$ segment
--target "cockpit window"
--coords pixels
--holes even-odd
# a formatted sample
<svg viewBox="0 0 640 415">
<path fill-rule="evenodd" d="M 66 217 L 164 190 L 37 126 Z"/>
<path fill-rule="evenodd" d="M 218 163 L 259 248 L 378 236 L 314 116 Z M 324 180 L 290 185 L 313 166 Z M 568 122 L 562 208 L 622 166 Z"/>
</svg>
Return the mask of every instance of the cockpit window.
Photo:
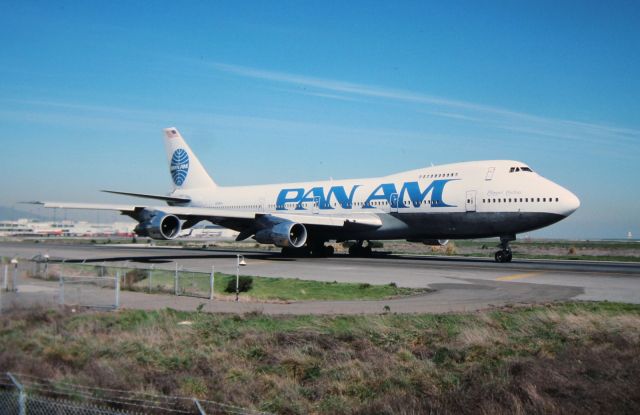
<svg viewBox="0 0 640 415">
<path fill-rule="evenodd" d="M 519 167 L 511 167 L 510 169 L 510 173 L 523 171 L 524 172 L 532 172 L 532 171 L 529 167 L 523 166 Z"/>
</svg>

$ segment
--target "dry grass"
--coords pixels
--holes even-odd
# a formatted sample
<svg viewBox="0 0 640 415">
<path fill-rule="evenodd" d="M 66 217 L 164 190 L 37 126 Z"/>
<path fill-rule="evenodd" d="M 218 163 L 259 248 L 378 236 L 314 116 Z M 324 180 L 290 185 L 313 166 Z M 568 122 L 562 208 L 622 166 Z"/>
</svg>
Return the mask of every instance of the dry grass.
<svg viewBox="0 0 640 415">
<path fill-rule="evenodd" d="M 367 414 L 372 413 L 636 413 L 640 412 L 640 307 L 605 303 L 599 304 L 583 303 L 503 310 L 463 315 L 393 315 L 349 317 L 269 317 L 258 314 L 242 316 L 225 316 L 171 311 L 73 314 L 61 311 L 24 312 L 0 317 L 0 370 L 28 374 L 56 382 L 67 381 L 89 386 L 198 397 L 279 413 Z M 178 325 L 187 319 L 193 325 Z"/>
</svg>

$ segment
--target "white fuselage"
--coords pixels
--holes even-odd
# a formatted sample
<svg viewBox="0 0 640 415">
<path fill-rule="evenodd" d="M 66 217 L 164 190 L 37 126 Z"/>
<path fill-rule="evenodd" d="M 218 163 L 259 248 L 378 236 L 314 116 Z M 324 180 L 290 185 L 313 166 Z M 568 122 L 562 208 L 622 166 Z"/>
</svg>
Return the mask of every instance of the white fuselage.
<svg viewBox="0 0 640 415">
<path fill-rule="evenodd" d="M 236 187 L 221 187 L 175 191 L 171 196 L 183 196 L 192 199 L 186 206 L 253 211 L 268 213 L 300 213 L 320 215 L 355 214 L 374 214 L 382 217 L 384 225 L 378 229 L 351 237 L 342 231 L 323 236 L 330 239 L 377 238 L 454 238 L 512 235 L 546 226 L 569 215 L 579 207 L 579 199 L 568 190 L 532 171 L 523 162 L 503 160 L 458 163 L 424 168 L 376 178 L 358 179 Z"/>
</svg>

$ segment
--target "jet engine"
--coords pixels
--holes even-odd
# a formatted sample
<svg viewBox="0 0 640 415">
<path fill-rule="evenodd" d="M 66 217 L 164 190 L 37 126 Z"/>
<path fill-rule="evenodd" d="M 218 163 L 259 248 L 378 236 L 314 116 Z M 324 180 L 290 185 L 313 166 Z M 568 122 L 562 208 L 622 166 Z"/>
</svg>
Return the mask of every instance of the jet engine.
<svg viewBox="0 0 640 415">
<path fill-rule="evenodd" d="M 181 221 L 177 216 L 160 211 L 149 211 L 145 210 L 142 214 L 142 219 L 133 231 L 138 235 L 144 237 L 150 237 L 159 240 L 171 240 L 176 238 L 182 229 Z"/>
<path fill-rule="evenodd" d="M 305 244 L 307 237 L 307 230 L 303 224 L 291 222 L 281 222 L 269 228 L 258 231 L 253 238 L 260 243 L 267 244 L 273 244 L 279 247 L 284 247 L 300 248 Z"/>
</svg>

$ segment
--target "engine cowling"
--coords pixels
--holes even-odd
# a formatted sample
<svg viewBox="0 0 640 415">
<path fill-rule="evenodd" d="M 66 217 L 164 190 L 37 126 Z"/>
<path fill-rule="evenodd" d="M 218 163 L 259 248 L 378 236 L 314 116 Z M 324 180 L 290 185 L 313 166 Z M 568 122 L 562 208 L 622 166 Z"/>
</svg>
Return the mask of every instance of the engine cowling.
<svg viewBox="0 0 640 415">
<path fill-rule="evenodd" d="M 305 226 L 299 223 L 289 222 L 283 222 L 257 232 L 253 238 L 260 243 L 267 244 L 273 244 L 279 247 L 284 247 L 300 248 L 305 244 L 307 237 L 307 231 Z"/>
<path fill-rule="evenodd" d="M 176 216 L 171 214 L 167 214 L 161 211 L 152 211 L 150 212 L 145 212 L 145 219 L 138 224 L 134 230 L 137 235 L 144 237 L 150 237 L 159 240 L 171 240 L 177 238 L 182 228 L 180 219 Z"/>
</svg>

